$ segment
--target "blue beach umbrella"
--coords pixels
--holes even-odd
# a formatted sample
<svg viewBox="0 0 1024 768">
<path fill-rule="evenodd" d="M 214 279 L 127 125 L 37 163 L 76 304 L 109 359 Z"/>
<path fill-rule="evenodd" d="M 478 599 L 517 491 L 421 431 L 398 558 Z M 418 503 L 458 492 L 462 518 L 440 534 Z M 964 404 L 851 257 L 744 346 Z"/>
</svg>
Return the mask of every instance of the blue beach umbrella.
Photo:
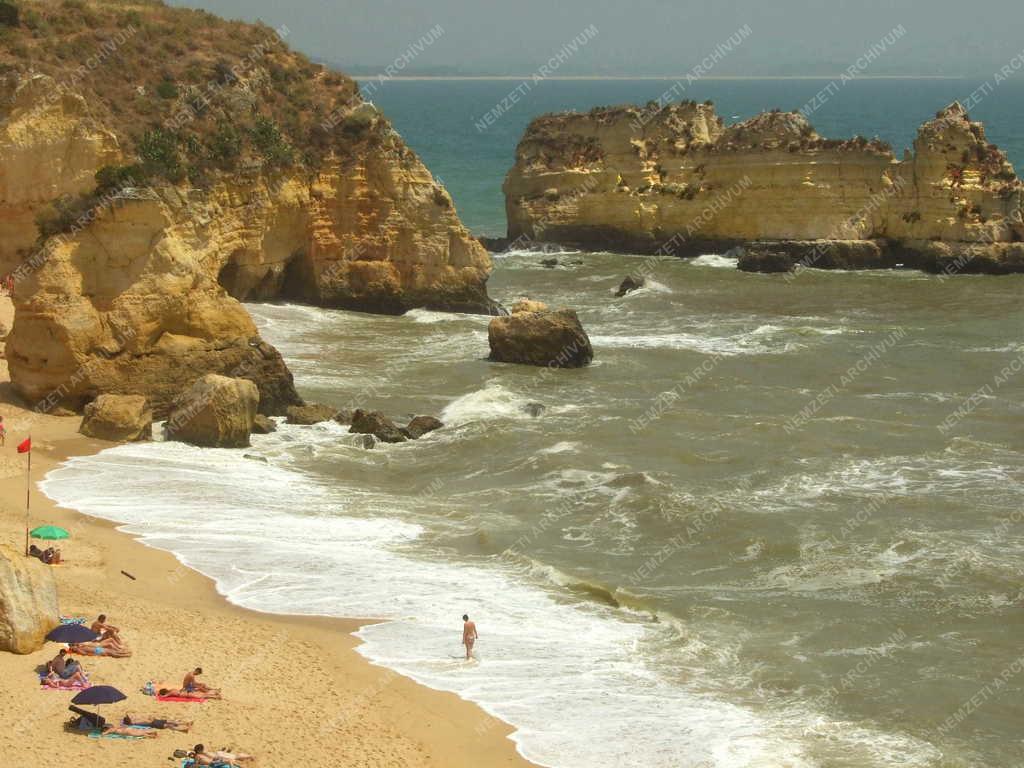
<svg viewBox="0 0 1024 768">
<path fill-rule="evenodd" d="M 83 625 L 79 624 L 62 624 L 54 629 L 46 635 L 46 639 L 54 642 L 69 643 L 69 644 L 94 641 L 98 639 L 99 635 Z"/>
<path fill-rule="evenodd" d="M 111 686 L 105 685 L 93 686 L 78 693 L 72 700 L 72 704 L 77 705 L 93 705 L 97 707 L 97 723 L 103 722 L 98 713 L 98 706 L 102 704 L 112 704 L 126 699 L 127 697 L 117 689 Z"/>
<path fill-rule="evenodd" d="M 110 704 L 125 700 L 127 696 L 114 687 L 106 685 L 98 685 L 85 689 L 72 698 L 72 703 L 79 705 L 91 705 Z"/>
</svg>

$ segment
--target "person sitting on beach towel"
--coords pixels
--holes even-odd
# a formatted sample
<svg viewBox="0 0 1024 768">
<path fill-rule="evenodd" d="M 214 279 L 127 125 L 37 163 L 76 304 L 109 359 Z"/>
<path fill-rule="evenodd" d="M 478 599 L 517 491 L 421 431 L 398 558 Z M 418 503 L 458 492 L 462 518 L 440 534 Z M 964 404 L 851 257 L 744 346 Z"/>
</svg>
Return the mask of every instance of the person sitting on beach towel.
<svg viewBox="0 0 1024 768">
<path fill-rule="evenodd" d="M 194 671 L 186 674 L 183 680 L 182 689 L 191 692 L 197 692 L 206 694 L 208 698 L 219 698 L 220 694 L 219 689 L 214 689 L 201 682 L 196 679 L 203 671 L 201 667 L 197 667 Z M 216 696 L 210 695 L 215 693 Z"/>
<path fill-rule="evenodd" d="M 37 558 L 46 564 L 53 565 L 62 563 L 62 558 L 61 551 L 52 547 L 42 550 L 33 543 L 29 549 L 29 555 Z"/>
<path fill-rule="evenodd" d="M 222 750 L 220 751 L 206 752 L 205 748 L 203 744 L 197 744 L 193 749 L 193 756 L 197 764 L 201 766 L 228 765 L 233 766 L 240 762 L 255 760 L 254 756 L 242 753 L 234 753 Z"/>
<path fill-rule="evenodd" d="M 119 646 L 123 645 L 119 634 L 120 630 L 118 627 L 108 624 L 106 620 L 107 618 L 105 614 L 100 614 L 97 619 L 90 626 L 91 631 L 99 635 L 101 641 L 111 639 Z"/>
<path fill-rule="evenodd" d="M 69 651 L 80 655 L 107 656 L 118 658 L 130 657 L 132 652 L 123 646 L 119 646 L 110 639 L 102 641 L 71 644 Z"/>
<path fill-rule="evenodd" d="M 67 658 L 68 651 L 62 647 L 54 658 L 47 663 L 47 672 L 55 673 L 62 678 L 67 679 L 78 665 L 77 661 Z"/>
<path fill-rule="evenodd" d="M 201 701 L 208 699 L 222 699 L 221 695 L 219 691 L 209 691 L 205 692 L 193 691 L 188 691 L 184 689 L 160 688 L 157 692 L 158 697 L 164 698 L 168 697 L 186 699 L 193 699 Z"/>
<path fill-rule="evenodd" d="M 173 721 L 153 716 L 143 716 L 131 713 L 126 713 L 122 720 L 122 724 L 126 726 L 144 726 L 155 729 L 160 730 L 166 729 L 181 732 L 188 732 L 192 726 L 192 721 Z"/>
</svg>

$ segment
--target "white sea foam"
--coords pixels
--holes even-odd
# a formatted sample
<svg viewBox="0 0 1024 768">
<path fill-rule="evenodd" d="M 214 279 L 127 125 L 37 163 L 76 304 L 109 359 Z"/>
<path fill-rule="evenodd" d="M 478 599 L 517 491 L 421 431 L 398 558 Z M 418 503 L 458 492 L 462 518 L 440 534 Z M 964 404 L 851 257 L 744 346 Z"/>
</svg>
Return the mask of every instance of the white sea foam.
<svg viewBox="0 0 1024 768">
<path fill-rule="evenodd" d="M 248 461 L 238 451 L 198 449 L 176 443 L 119 446 L 92 457 L 76 458 L 50 473 L 41 486 L 56 502 L 121 524 L 148 544 L 175 552 L 182 562 L 214 578 L 220 591 L 235 603 L 262 611 L 385 618 L 360 630 L 362 654 L 434 688 L 457 692 L 518 727 L 514 737 L 524 755 L 540 764 L 568 768 L 609 768 L 626 765 L 743 767 L 808 765 L 800 747 L 759 714 L 660 678 L 645 662 L 643 650 L 665 628 L 593 602 L 572 603 L 526 581 L 525 574 L 505 563 L 462 563 L 425 559 L 409 549 L 423 530 L 394 516 L 362 516 L 375 505 L 355 490 L 324 483 L 276 464 Z M 449 657 L 458 654 L 458 618 L 465 610 L 479 619 L 481 663 L 468 666 Z M 256 451 L 275 443 L 257 438 Z"/>
<path fill-rule="evenodd" d="M 688 262 L 694 266 L 729 269 L 736 269 L 738 263 L 738 259 L 734 257 L 727 257 L 722 255 L 710 254 L 705 254 L 692 259 Z"/>
</svg>

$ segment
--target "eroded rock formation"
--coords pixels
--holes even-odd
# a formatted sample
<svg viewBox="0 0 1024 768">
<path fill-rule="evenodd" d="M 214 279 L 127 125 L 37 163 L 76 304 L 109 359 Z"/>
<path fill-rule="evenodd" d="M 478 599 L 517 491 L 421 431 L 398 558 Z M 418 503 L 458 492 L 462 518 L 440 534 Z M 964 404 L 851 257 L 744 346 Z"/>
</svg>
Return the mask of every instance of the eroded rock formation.
<svg viewBox="0 0 1024 768">
<path fill-rule="evenodd" d="M 690 256 L 745 245 L 744 269 L 784 270 L 801 261 L 805 266 L 854 268 L 903 266 L 969 272 L 1024 272 L 1024 193 L 1011 164 L 959 104 L 952 104 L 920 128 L 912 153 L 897 161 L 888 145 L 859 138 L 843 141 L 822 139 L 800 113 L 769 112 L 727 128 L 711 104 L 684 103 L 666 106 L 601 108 L 585 114 L 567 113 L 539 117 L 527 128 L 504 186 L 510 237 L 583 247 Z"/>
<path fill-rule="evenodd" d="M 129 442 L 151 439 L 153 415 L 144 396 L 133 395 L 102 394 L 85 406 L 79 432 L 86 436 L 116 442 Z"/>
<path fill-rule="evenodd" d="M 23 654 L 31 653 L 42 647 L 47 633 L 59 624 L 59 616 L 56 586 L 50 567 L 7 546 L 0 544 L 0 650 Z"/>
<path fill-rule="evenodd" d="M 175 399 L 164 427 L 166 438 L 180 441 L 203 447 L 224 447 L 233 448 L 249 446 L 260 397 L 255 384 L 247 379 L 231 378 L 214 374 L 206 374 Z"/>
<path fill-rule="evenodd" d="M 539 311 L 519 311 L 507 316 L 496 317 L 491 320 L 488 329 L 488 338 L 490 349 L 490 360 L 497 362 L 518 363 L 555 368 L 576 368 L 588 365 L 594 356 L 590 340 L 578 319 L 576 312 L 570 309 L 546 310 Z"/>
<path fill-rule="evenodd" d="M 51 30 L 48 40 L 18 26 L 7 30 L 10 45 L 0 48 L 0 271 L 16 273 L 15 320 L 7 348 L 13 385 L 30 403 L 77 409 L 102 392 L 146 394 L 157 418 L 164 417 L 175 394 L 209 371 L 253 380 L 261 392 L 260 412 L 278 414 L 300 401 L 280 355 L 263 341 L 239 301 L 284 298 L 322 305 L 396 314 L 412 307 L 487 312 L 490 257 L 459 221 L 450 197 L 372 104 L 362 101 L 355 82 L 292 53 L 268 27 L 223 21 L 203 12 L 147 4 L 132 8 L 90 3 L 32 5 Z"/>
</svg>

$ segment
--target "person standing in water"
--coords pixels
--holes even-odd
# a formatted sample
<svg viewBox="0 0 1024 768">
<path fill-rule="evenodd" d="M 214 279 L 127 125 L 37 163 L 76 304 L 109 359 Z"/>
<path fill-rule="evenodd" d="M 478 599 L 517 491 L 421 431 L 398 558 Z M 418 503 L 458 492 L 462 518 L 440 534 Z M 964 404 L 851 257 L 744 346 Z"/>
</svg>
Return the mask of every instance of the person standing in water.
<svg viewBox="0 0 1024 768">
<path fill-rule="evenodd" d="M 470 621 L 468 615 L 463 615 L 464 624 L 462 641 L 466 648 L 466 660 L 470 659 L 475 641 L 478 639 L 478 633 L 474 622 Z"/>
</svg>

